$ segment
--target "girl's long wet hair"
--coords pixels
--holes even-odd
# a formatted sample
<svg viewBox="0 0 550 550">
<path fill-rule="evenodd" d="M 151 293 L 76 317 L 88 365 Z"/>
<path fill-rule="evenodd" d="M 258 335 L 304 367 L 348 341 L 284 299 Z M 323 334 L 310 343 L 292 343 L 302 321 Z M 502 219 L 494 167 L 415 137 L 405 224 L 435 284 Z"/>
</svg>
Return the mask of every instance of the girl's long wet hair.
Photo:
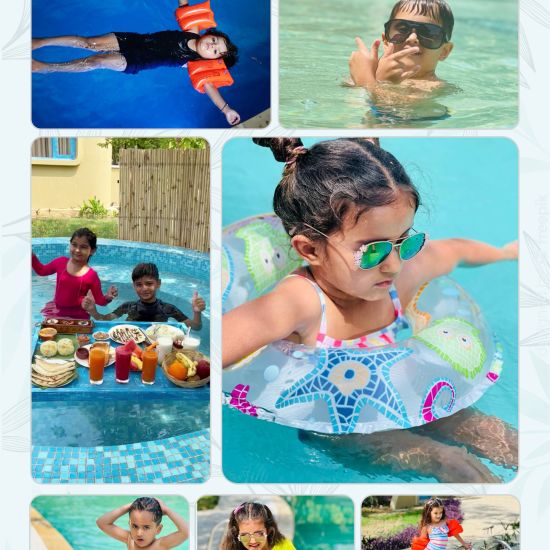
<svg viewBox="0 0 550 550">
<path fill-rule="evenodd" d="M 281 180 L 275 189 L 273 203 L 274 210 L 289 235 L 303 234 L 313 241 L 325 238 L 307 226 L 310 226 L 326 234 L 337 231 L 341 228 L 345 217 L 350 211 L 354 211 L 356 222 L 360 215 L 373 208 L 393 204 L 403 192 L 407 194 L 415 211 L 420 207 L 420 196 L 405 170 L 393 155 L 380 147 L 374 138 L 344 138 L 320 142 L 307 150 L 299 138 L 253 138 L 255 144 L 270 148 L 276 160 L 286 163 Z"/>
<path fill-rule="evenodd" d="M 422 528 L 430 524 L 431 524 L 431 513 L 434 508 L 441 508 L 443 512 L 442 513 L 442 520 L 445 520 L 446 518 L 445 508 L 442 500 L 438 498 L 432 498 L 426 502 L 423 509 L 421 518 L 420 523 L 420 532 Z"/>
<path fill-rule="evenodd" d="M 270 510 L 266 505 L 255 502 L 244 502 L 231 512 L 225 537 L 220 547 L 220 550 L 245 550 L 245 548 L 238 539 L 239 531 L 239 524 L 248 520 L 255 520 L 262 521 L 267 532 L 267 541 L 270 548 L 286 539 L 279 530 L 276 522 Z"/>
<path fill-rule="evenodd" d="M 153 519 L 156 525 L 160 524 L 163 516 L 161 507 L 159 502 L 155 498 L 149 497 L 142 497 L 135 500 L 131 505 L 129 510 L 129 514 L 133 511 L 145 511 L 149 512 L 153 515 Z"/>
</svg>

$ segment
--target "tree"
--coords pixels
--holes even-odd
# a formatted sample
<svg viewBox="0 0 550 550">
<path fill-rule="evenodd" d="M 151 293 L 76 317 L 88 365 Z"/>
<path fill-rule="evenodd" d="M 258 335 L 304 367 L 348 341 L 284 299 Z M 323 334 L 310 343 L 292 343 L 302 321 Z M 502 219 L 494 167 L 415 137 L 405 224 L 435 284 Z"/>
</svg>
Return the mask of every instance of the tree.
<svg viewBox="0 0 550 550">
<path fill-rule="evenodd" d="M 97 144 L 101 147 L 105 148 L 110 145 L 112 148 L 112 164 L 119 164 L 119 153 L 121 149 L 171 149 L 175 148 L 184 149 L 202 149 L 206 148 L 207 144 L 206 140 L 199 138 L 179 138 L 175 137 L 165 138 L 105 138 L 104 143 Z"/>
</svg>

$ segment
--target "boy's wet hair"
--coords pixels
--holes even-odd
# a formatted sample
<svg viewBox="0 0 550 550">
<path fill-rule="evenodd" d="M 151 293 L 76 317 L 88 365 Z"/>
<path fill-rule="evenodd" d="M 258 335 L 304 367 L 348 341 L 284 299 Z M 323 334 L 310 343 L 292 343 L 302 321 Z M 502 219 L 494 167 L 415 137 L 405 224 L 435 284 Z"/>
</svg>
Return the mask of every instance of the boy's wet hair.
<svg viewBox="0 0 550 550">
<path fill-rule="evenodd" d="M 221 57 L 224 61 L 227 68 L 234 66 L 238 60 L 238 49 L 236 45 L 231 41 L 228 35 L 214 28 L 210 28 L 205 31 L 202 36 L 209 35 L 216 36 L 221 38 L 225 41 L 227 52 L 221 55 Z"/>
<path fill-rule="evenodd" d="M 446 520 L 446 514 L 443 500 L 438 498 L 430 498 L 425 504 L 422 513 L 420 524 L 420 531 L 425 526 L 431 524 L 431 513 L 434 508 L 442 508 L 442 515 L 441 520 Z"/>
<path fill-rule="evenodd" d="M 390 19 L 394 19 L 396 14 L 400 11 L 406 11 L 420 15 L 428 16 L 439 22 L 443 28 L 447 36 L 447 40 L 451 40 L 454 24 L 454 17 L 451 9 L 448 3 L 443 0 L 399 0 L 394 6 L 390 15 Z"/>
<path fill-rule="evenodd" d="M 224 539 L 220 548 L 222 550 L 242 550 L 245 548 L 238 539 L 239 531 L 239 524 L 248 520 L 254 520 L 263 522 L 267 535 L 267 540 L 270 548 L 285 540 L 284 535 L 280 532 L 275 519 L 271 511 L 266 505 L 256 502 L 244 502 L 232 511 L 230 515 L 227 531 Z"/>
<path fill-rule="evenodd" d="M 135 500 L 130 506 L 129 513 L 133 511 L 145 511 L 150 512 L 153 516 L 153 521 L 158 525 L 160 524 L 163 516 L 161 507 L 159 502 L 155 498 L 147 497 L 142 497 Z"/>
<path fill-rule="evenodd" d="M 94 232 L 87 228 L 80 228 L 75 230 L 70 239 L 71 243 L 75 238 L 79 238 L 83 237 L 87 239 L 89 245 L 92 250 L 97 250 L 97 237 Z"/>
<path fill-rule="evenodd" d="M 153 263 L 140 263 L 135 266 L 132 272 L 132 281 L 134 282 L 139 279 L 146 276 L 151 277 L 157 280 L 160 280 L 159 273 L 157 266 Z"/>
<path fill-rule="evenodd" d="M 420 204 L 420 196 L 405 170 L 396 158 L 368 138 L 344 138 L 320 142 L 306 150 L 300 138 L 253 138 L 256 144 L 271 148 L 276 160 L 286 162 L 283 177 L 275 189 L 273 203 L 274 210 L 289 235 L 303 234 L 313 241 L 325 239 L 317 231 L 329 234 L 340 229 L 348 212 L 354 212 L 356 222 L 363 213 L 373 208 L 393 204 L 403 192 L 407 194 L 415 212 Z"/>
</svg>

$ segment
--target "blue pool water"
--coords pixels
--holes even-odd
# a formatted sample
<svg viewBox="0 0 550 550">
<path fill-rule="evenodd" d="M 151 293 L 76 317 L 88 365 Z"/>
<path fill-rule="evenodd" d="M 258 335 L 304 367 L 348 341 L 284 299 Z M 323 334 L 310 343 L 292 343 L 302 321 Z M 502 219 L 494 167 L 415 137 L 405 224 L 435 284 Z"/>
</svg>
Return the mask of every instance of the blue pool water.
<svg viewBox="0 0 550 550">
<path fill-rule="evenodd" d="M 76 74 L 32 74 L 32 121 L 38 128 L 137 128 L 228 127 L 225 118 L 206 96 L 197 92 L 192 88 L 186 69 L 162 67 L 132 75 L 105 70 Z M 239 62 L 230 70 L 236 84 L 220 89 L 224 99 L 246 120 L 270 107 L 270 25 L 269 2 L 265 0 L 258 1 L 236 0 L 230 3 L 219 0 L 212 0 L 211 4 L 219 30 L 225 31 L 239 48 Z M 173 0 L 137 0 L 131 3 L 115 0 L 99 5 L 81 0 L 76 1 L 60 0 L 33 0 L 32 25 L 32 37 L 45 37 L 63 35 L 95 36 L 115 31 L 144 33 L 179 29 L 173 14 L 178 3 Z M 49 47 L 34 51 L 35 58 L 42 61 L 65 61 L 89 55 L 88 51 L 68 48 Z"/>
<path fill-rule="evenodd" d="M 40 496 L 35 498 L 31 504 L 68 542 L 74 549 L 101 550 L 120 550 L 122 544 L 106 535 L 96 526 L 96 520 L 102 515 L 109 511 L 129 503 L 139 497 L 150 495 L 100 496 L 74 496 Z M 189 522 L 189 506 L 184 498 L 178 496 L 158 495 L 169 507 Z M 174 532 L 176 529 L 169 517 L 165 516 L 162 520 L 163 528 L 161 536 Z M 128 529 L 128 516 L 126 514 L 114 523 L 124 529 Z M 187 541 L 176 548 L 184 550 L 189 549 L 189 542 Z"/>
<path fill-rule="evenodd" d="M 516 145 L 509 140 L 497 138 L 414 138 L 384 139 L 380 143 L 402 162 L 420 191 L 423 202 L 415 221 L 415 227 L 427 231 L 431 238 L 465 237 L 501 246 L 518 238 L 518 163 Z M 224 474 L 234 482 L 393 482 L 402 480 L 429 481 L 435 480 L 415 473 L 396 475 L 364 460 L 359 449 L 349 450 L 338 448 L 330 452 L 330 442 L 310 444 L 297 430 L 270 423 L 260 421 L 224 407 L 223 426 Z M 499 382 L 477 402 L 476 407 L 486 414 L 497 416 L 517 428 L 517 356 L 518 273 L 515 261 L 472 269 L 458 268 L 451 274 L 477 301 L 504 348 L 504 370 Z M 280 178 L 283 165 L 275 162 L 269 150 L 255 145 L 249 139 L 234 139 L 226 145 L 223 154 L 224 173 L 222 202 L 224 226 L 250 215 L 272 211 L 273 191 Z M 512 470 L 497 467 L 484 461 L 496 475 L 508 481 L 514 474 Z M 305 146 L 310 146 L 319 139 L 304 139 Z"/>
<path fill-rule="evenodd" d="M 287 128 L 385 128 L 389 127 L 438 128 L 497 128 L 514 126 L 518 120 L 518 0 L 449 0 L 455 19 L 452 41 L 455 46 L 449 57 L 437 65 L 437 76 L 459 88 L 421 100 L 415 107 L 394 107 L 394 111 L 386 109 L 386 115 L 369 113 L 369 100 L 365 90 L 341 86 L 348 75 L 348 58 L 355 48 L 354 37 L 360 36 L 369 47 L 375 39 L 380 38 L 395 0 L 349 0 L 340 11 L 331 0 L 280 0 L 280 123 Z"/>
</svg>

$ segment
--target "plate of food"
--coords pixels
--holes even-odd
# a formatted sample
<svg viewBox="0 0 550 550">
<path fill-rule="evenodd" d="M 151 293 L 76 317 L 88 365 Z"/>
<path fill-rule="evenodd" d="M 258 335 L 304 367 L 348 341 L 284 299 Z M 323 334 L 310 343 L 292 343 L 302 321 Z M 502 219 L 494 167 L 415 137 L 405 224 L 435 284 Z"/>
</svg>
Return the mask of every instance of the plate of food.
<svg viewBox="0 0 550 550">
<path fill-rule="evenodd" d="M 88 344 L 77 349 L 74 356 L 74 360 L 80 365 L 84 367 L 89 368 L 89 352 L 93 344 Z M 109 352 L 109 359 L 106 367 L 107 367 L 115 363 L 115 348 L 110 347 Z"/>
<path fill-rule="evenodd" d="M 122 325 L 117 325 L 111 328 L 108 333 L 109 338 L 118 343 L 124 344 L 130 340 L 134 340 L 134 342 L 138 344 L 143 342 L 147 339 L 144 333 L 138 326 L 127 324 L 120 324 Z"/>
<path fill-rule="evenodd" d="M 92 336 L 95 341 L 105 341 L 109 339 L 109 333 L 104 331 L 97 331 L 92 334 Z"/>
<path fill-rule="evenodd" d="M 176 327 L 170 325 L 164 324 L 153 324 L 145 330 L 146 335 L 153 341 L 158 340 L 158 338 L 166 336 L 172 338 L 172 340 L 182 340 L 185 336 L 184 332 L 180 329 Z"/>
</svg>

